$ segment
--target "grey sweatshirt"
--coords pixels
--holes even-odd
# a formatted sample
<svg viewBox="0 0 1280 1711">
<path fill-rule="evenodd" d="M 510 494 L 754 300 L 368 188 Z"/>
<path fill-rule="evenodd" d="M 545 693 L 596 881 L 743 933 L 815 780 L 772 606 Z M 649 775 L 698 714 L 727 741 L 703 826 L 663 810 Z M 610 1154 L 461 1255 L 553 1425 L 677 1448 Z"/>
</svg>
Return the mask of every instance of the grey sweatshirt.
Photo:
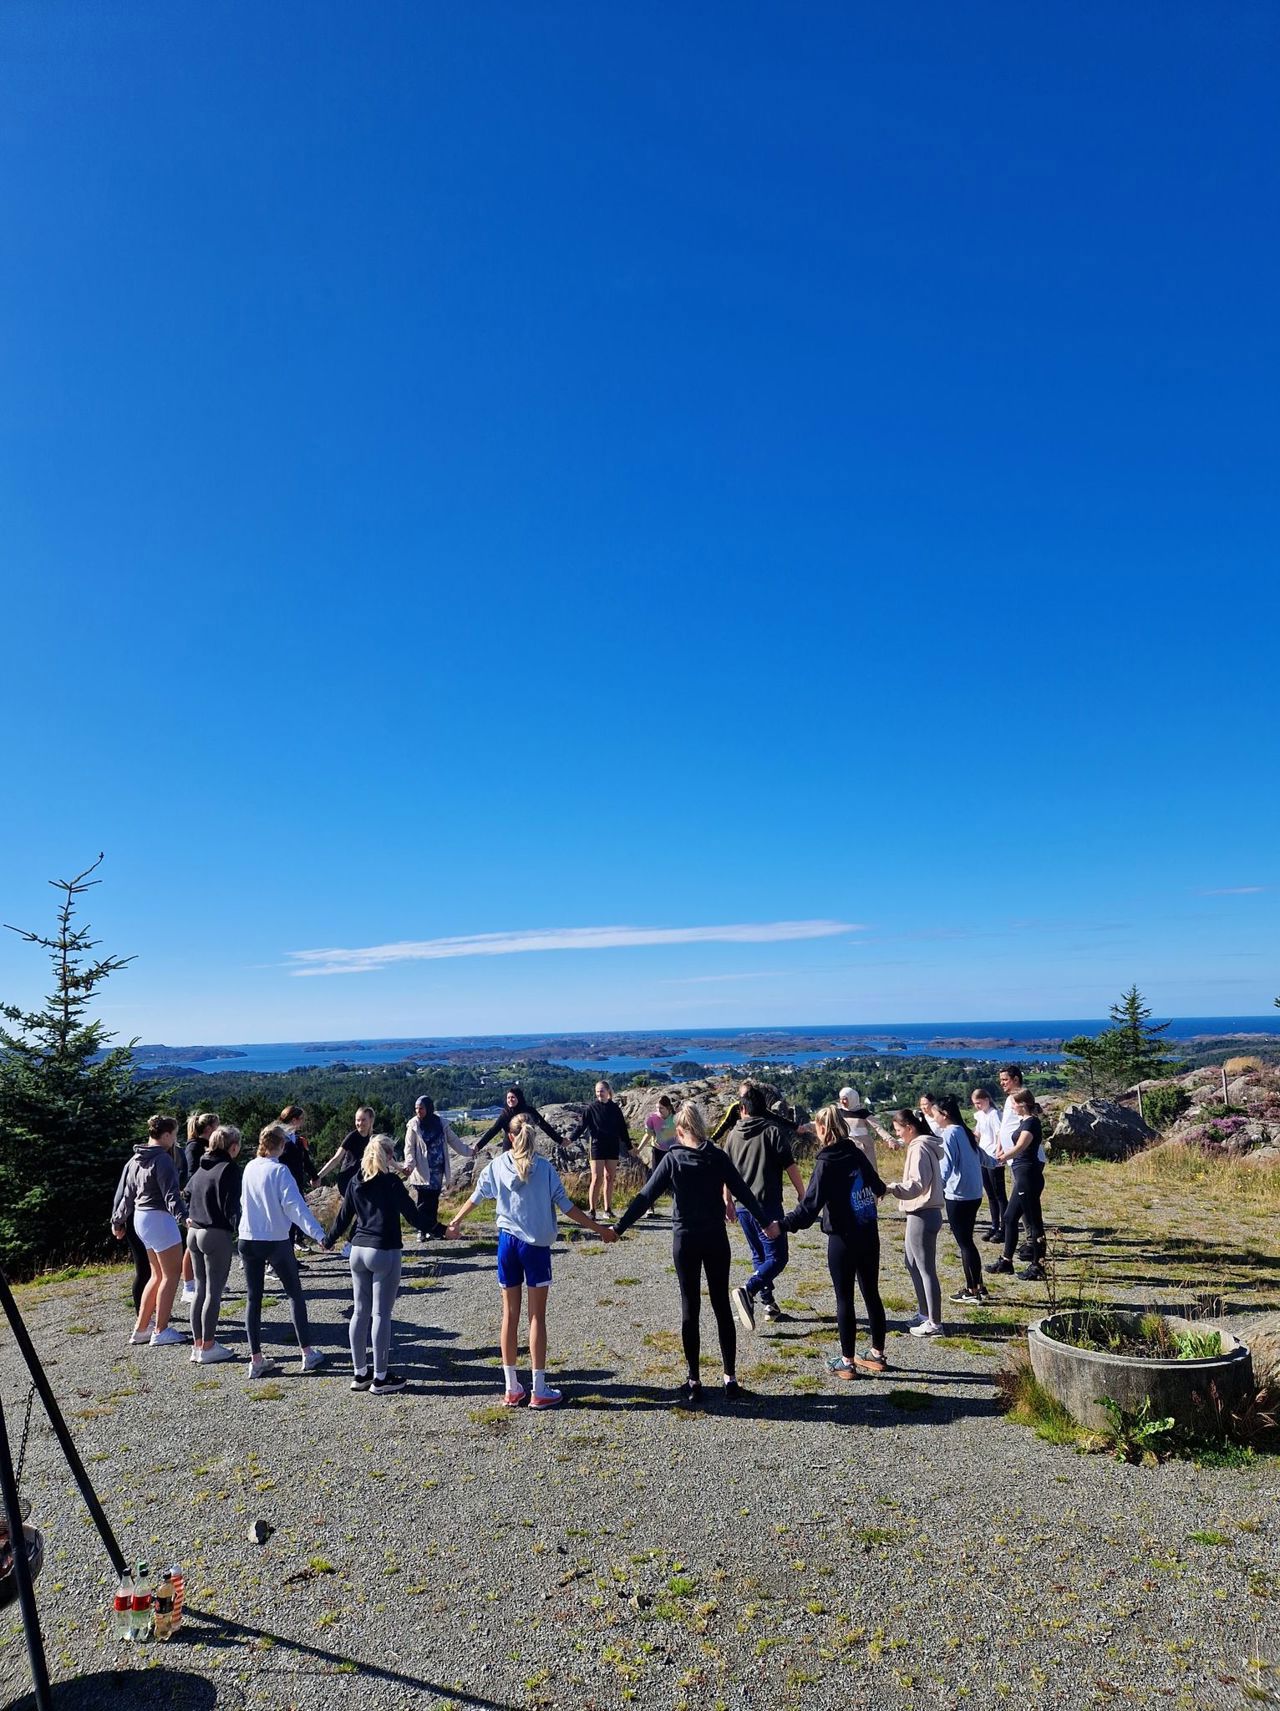
<svg viewBox="0 0 1280 1711">
<path fill-rule="evenodd" d="M 135 1209 L 168 1211 L 177 1219 L 185 1218 L 186 1210 L 181 1193 L 177 1169 L 168 1148 L 152 1143 L 137 1144 L 121 1175 L 111 1215 L 112 1227 L 127 1228 Z"/>
</svg>

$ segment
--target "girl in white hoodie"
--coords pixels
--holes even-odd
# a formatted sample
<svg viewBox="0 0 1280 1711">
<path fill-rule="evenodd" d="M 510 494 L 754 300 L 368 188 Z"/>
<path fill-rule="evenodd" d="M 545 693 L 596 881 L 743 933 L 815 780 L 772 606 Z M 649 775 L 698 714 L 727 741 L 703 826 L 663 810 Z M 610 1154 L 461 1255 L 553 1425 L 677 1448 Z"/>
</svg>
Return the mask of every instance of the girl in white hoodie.
<svg viewBox="0 0 1280 1711">
<path fill-rule="evenodd" d="M 943 1190 L 940 1143 L 930 1130 L 925 1118 L 905 1107 L 893 1114 L 893 1131 L 906 1148 L 902 1181 L 888 1184 L 888 1192 L 898 1200 L 906 1214 L 904 1248 L 906 1266 L 916 1292 L 919 1311 L 910 1328 L 911 1335 L 922 1337 L 938 1335 L 942 1329 L 941 1287 L 937 1269 L 937 1238 L 942 1224 Z"/>
<path fill-rule="evenodd" d="M 319 1243 L 324 1241 L 326 1233 L 303 1198 L 289 1169 L 280 1160 L 289 1137 L 285 1128 L 277 1123 L 261 1129 L 256 1156 L 242 1174 L 239 1250 L 246 1278 L 246 1330 L 251 1356 L 251 1377 L 259 1378 L 274 1370 L 261 1349 L 261 1312 L 267 1265 L 274 1271 L 289 1298 L 294 1329 L 302 1354 L 302 1372 L 313 1373 L 325 1361 L 324 1353 L 311 1347 L 306 1303 L 290 1236 L 295 1224 Z"/>
</svg>

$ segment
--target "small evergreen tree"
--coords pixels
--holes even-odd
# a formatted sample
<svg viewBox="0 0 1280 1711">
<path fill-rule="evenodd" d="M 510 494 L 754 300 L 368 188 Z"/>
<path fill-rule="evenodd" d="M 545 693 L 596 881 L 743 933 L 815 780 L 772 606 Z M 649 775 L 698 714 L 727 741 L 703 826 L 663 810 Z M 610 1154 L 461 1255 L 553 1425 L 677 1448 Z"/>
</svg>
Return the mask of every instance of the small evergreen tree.
<svg viewBox="0 0 1280 1711">
<path fill-rule="evenodd" d="M 107 1242 L 111 1200 L 129 1142 L 144 1121 L 153 1089 L 133 1076 L 131 1046 L 104 1050 L 111 1036 L 100 1022 L 88 1019 L 89 1008 L 103 982 L 133 959 L 91 955 L 99 943 L 74 921 L 79 900 L 98 881 L 90 877 L 104 858 L 69 881 L 49 881 L 62 896 L 53 936 L 10 926 L 23 940 L 50 953 L 54 988 L 39 1012 L 0 1003 L 0 1095 L 0 1265 L 19 1273 L 103 1250 Z"/>
<path fill-rule="evenodd" d="M 1162 1037 L 1170 1022 L 1154 1024 L 1149 1020 L 1152 1014 L 1135 983 L 1111 1009 L 1110 1017 L 1114 1026 L 1102 1036 L 1108 1041 L 1107 1056 L 1122 1086 L 1131 1086 L 1142 1080 L 1159 1079 L 1170 1074 L 1173 1067 L 1173 1052 L 1168 1042 Z"/>
</svg>

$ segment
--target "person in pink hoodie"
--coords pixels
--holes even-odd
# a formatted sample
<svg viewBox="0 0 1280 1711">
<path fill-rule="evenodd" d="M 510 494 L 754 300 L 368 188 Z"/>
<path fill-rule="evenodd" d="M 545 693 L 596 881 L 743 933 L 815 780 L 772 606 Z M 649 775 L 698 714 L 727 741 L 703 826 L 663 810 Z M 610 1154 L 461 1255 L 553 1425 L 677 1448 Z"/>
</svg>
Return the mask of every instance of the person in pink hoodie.
<svg viewBox="0 0 1280 1711">
<path fill-rule="evenodd" d="M 924 1117 L 906 1107 L 895 1112 L 892 1121 L 895 1134 L 906 1149 L 901 1181 L 887 1185 L 888 1192 L 898 1200 L 905 1214 L 904 1260 L 915 1289 L 919 1311 L 909 1330 L 917 1337 L 936 1336 L 942 1331 L 941 1287 L 937 1267 L 937 1238 L 941 1227 L 944 1196 L 940 1144 Z"/>
</svg>

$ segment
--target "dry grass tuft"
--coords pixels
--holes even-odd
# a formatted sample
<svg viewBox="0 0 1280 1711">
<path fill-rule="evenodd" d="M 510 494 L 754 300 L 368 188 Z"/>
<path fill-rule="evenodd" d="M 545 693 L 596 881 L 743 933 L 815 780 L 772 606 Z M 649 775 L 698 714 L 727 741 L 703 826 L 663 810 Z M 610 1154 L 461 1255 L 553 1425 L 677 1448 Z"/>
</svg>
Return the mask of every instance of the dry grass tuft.
<svg viewBox="0 0 1280 1711">
<path fill-rule="evenodd" d="M 1192 1188 L 1203 1201 L 1264 1212 L 1280 1213 L 1280 1161 L 1251 1164 L 1246 1156 L 1214 1158 L 1182 1142 L 1169 1141 L 1150 1148 L 1113 1167 L 1116 1180 L 1131 1185 L 1141 1184 L 1159 1188 Z"/>
</svg>

